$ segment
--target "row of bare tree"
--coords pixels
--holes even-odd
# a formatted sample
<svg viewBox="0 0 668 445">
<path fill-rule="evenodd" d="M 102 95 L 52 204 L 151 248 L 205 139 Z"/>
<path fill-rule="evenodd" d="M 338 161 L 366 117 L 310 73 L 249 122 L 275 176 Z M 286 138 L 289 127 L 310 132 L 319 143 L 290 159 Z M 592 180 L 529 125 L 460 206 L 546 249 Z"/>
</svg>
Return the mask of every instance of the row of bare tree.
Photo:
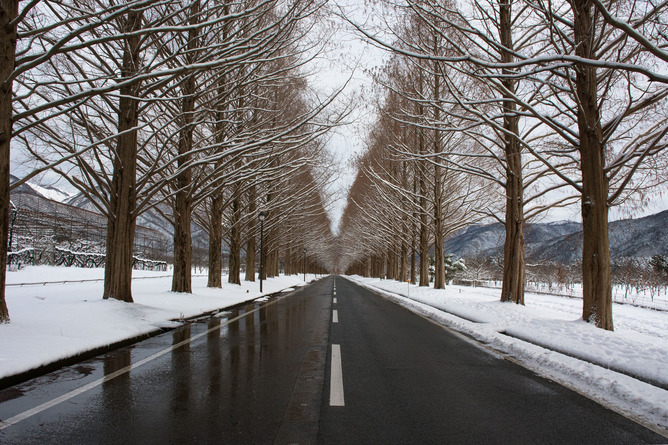
<svg viewBox="0 0 668 445">
<path fill-rule="evenodd" d="M 668 42 L 668 3 L 648 0 L 563 0 L 559 1 L 491 0 L 462 1 L 388 0 L 377 3 L 378 12 L 400 11 L 392 31 L 355 25 L 365 37 L 394 54 L 377 79 L 384 92 L 379 119 L 368 138 L 370 150 L 360 161 L 360 172 L 353 187 L 341 226 L 346 255 L 342 267 L 361 273 L 373 273 L 374 263 L 386 261 L 386 274 L 404 280 L 408 269 L 416 282 L 415 259 L 419 259 L 420 285 L 426 285 L 428 251 L 432 245 L 436 256 L 436 287 L 443 287 L 443 237 L 465 223 L 491 216 L 506 224 L 501 300 L 523 304 L 525 281 L 524 222 L 548 208 L 580 200 L 584 234 L 582 266 L 583 318 L 605 329 L 613 330 L 608 222 L 609 208 L 618 205 L 643 204 L 665 181 L 668 135 Z M 411 252 L 411 267 L 406 267 Z"/>
<path fill-rule="evenodd" d="M 224 239 L 230 247 L 230 283 L 240 283 L 241 257 L 245 249 L 247 280 L 255 280 L 259 211 L 265 212 L 264 272 L 270 276 L 278 273 L 278 255 L 283 254 L 289 264 L 309 255 L 309 264 L 320 265 L 326 261 L 325 248 L 331 236 L 322 191 L 329 172 L 313 166 L 323 164 L 320 138 L 339 118 L 325 110 L 335 95 L 322 99 L 310 91 L 300 67 L 317 53 L 317 39 L 310 37 L 324 5 L 320 0 L 241 0 L 125 0 L 120 2 L 101 0 L 30 1 L 2 0 L 0 19 L 0 46 L 2 91 L 0 101 L 0 266 L 0 320 L 9 321 L 4 295 L 9 189 L 10 143 L 14 158 L 23 160 L 28 172 L 14 187 L 49 169 L 84 194 L 107 219 L 104 297 L 131 301 L 132 251 L 136 218 L 150 209 L 166 217 L 174 227 L 174 269 L 172 291 L 191 292 L 192 246 L 191 223 L 197 223 L 209 233 L 209 286 L 221 287 L 221 253 Z"/>
</svg>

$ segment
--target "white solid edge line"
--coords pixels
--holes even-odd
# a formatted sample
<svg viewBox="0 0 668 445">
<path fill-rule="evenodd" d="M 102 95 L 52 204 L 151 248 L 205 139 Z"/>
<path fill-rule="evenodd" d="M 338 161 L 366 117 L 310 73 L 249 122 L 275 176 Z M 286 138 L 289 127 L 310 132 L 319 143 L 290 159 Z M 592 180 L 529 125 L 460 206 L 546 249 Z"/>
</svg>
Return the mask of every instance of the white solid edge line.
<svg viewBox="0 0 668 445">
<path fill-rule="evenodd" d="M 218 326 L 214 327 L 155 353 L 137 362 L 116 371 L 44 403 L 13 416 L 7 419 L 0 420 L 0 431 L 5 429 L 50 408 L 62 403 L 105 383 L 131 371 L 131 370 L 141 366 L 177 349 L 210 333 L 240 319 L 256 312 L 264 307 L 277 302 L 286 297 L 280 297 L 252 310 L 239 315 L 222 323 Z"/>
<path fill-rule="evenodd" d="M 338 312 L 335 308 L 333 311 L 332 318 L 332 322 L 334 323 L 338 323 Z"/>
<path fill-rule="evenodd" d="M 344 401 L 344 395 L 342 373 L 342 365 L 340 345 L 334 343 L 332 347 L 331 374 L 330 389 L 330 406 L 345 406 Z"/>
</svg>

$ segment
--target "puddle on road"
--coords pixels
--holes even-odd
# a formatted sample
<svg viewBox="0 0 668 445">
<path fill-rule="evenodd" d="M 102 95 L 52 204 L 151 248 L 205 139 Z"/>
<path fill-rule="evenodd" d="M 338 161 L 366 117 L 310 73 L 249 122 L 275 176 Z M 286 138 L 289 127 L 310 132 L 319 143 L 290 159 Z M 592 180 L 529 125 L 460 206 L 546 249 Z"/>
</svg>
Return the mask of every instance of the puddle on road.
<svg viewBox="0 0 668 445">
<path fill-rule="evenodd" d="M 95 367 L 88 365 L 77 365 L 72 367 L 72 369 L 84 376 L 88 376 L 92 374 L 95 370 Z"/>
<path fill-rule="evenodd" d="M 22 397 L 25 393 L 25 391 L 18 387 L 11 387 L 0 391 L 0 403 Z"/>
</svg>

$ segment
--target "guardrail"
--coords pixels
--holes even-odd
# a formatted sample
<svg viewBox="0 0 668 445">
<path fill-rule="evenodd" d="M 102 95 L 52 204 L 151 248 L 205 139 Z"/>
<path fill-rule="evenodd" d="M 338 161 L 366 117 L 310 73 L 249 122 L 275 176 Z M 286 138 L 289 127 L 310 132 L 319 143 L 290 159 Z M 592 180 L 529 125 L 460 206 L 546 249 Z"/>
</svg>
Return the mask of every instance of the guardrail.
<svg viewBox="0 0 668 445">
<path fill-rule="evenodd" d="M 100 278 L 98 279 L 89 279 L 75 280 L 53 281 L 38 282 L 22 283 L 8 283 L 4 286 L 9 287 L 37 286 L 54 285 L 59 285 L 76 283 L 93 282 L 97 282 L 104 281 L 104 278 Z M 133 277 L 133 280 L 145 279 L 149 279 L 166 278 L 172 277 L 172 275 L 162 275 L 160 276 L 155 276 Z M 208 275 L 201 274 L 196 275 L 192 275 L 192 277 L 203 277 Z"/>
</svg>

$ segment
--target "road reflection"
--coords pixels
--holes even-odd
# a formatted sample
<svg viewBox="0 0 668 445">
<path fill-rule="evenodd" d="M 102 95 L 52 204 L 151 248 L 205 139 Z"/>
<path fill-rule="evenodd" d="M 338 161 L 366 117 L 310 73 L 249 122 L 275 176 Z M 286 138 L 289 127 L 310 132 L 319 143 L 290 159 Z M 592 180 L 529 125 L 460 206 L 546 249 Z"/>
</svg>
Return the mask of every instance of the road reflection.
<svg viewBox="0 0 668 445">
<path fill-rule="evenodd" d="M 103 400 L 102 409 L 107 413 L 104 415 L 113 415 L 117 422 L 128 422 L 131 416 L 133 396 L 130 373 L 126 372 L 119 375 L 112 380 L 105 382 L 102 386 Z M 127 348 L 104 356 L 103 365 L 104 376 L 108 377 L 130 366 L 132 362 L 131 348 Z"/>
<path fill-rule="evenodd" d="M 26 443 L 271 443 L 284 416 L 320 312 L 330 299 L 320 299 L 317 292 L 307 293 L 300 291 L 289 296 L 240 306 L 213 317 L 191 322 L 175 330 L 81 364 L 90 367 L 85 374 L 70 370 L 52 383 L 52 390 L 44 389 L 43 393 L 62 393 L 67 391 L 52 391 L 57 385 L 72 387 L 80 378 L 95 379 L 105 376 L 108 380 L 77 397 L 76 402 L 61 404 L 49 411 L 54 416 L 36 416 L 15 427 L 3 431 L 2 444 Z M 25 399 L 19 395 L 4 392 L 5 404 L 17 399 L 16 406 Z M 312 286 L 318 290 L 324 284 Z"/>
</svg>

